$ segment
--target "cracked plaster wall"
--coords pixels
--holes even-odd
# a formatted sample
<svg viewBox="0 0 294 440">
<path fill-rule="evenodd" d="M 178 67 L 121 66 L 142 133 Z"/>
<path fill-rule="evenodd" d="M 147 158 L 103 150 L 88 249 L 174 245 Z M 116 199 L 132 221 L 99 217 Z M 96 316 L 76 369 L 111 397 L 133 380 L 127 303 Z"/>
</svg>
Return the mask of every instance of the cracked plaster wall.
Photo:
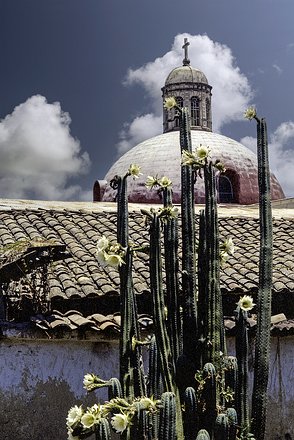
<svg viewBox="0 0 294 440">
<path fill-rule="evenodd" d="M 105 391 L 100 390 L 95 394 L 87 396 L 82 384 L 83 375 L 88 372 L 94 372 L 105 379 L 118 375 L 118 342 L 62 341 L 55 341 L 21 340 L 5 339 L 0 342 L 0 440 L 67 440 L 65 421 L 68 410 L 74 404 L 92 405 L 99 397 L 103 402 L 107 397 Z M 279 337 L 272 338 L 271 363 L 269 381 L 269 399 L 267 432 L 266 439 L 271 440 L 277 440 L 284 439 L 287 432 L 290 436 L 287 440 L 294 439 L 294 393 L 293 378 L 294 340 L 293 336 Z M 228 338 L 229 351 L 233 353 L 233 338 Z M 252 373 L 253 363 L 251 358 L 250 369 Z"/>
<path fill-rule="evenodd" d="M 67 440 L 65 424 L 68 409 L 75 404 L 92 405 L 98 397 L 104 400 L 108 397 L 103 389 L 96 393 L 96 399 L 94 394 L 87 395 L 82 384 L 83 376 L 88 372 L 95 372 L 102 378 L 107 379 L 117 375 L 118 369 L 118 344 L 114 343 L 79 341 L 40 341 L 26 340 L 22 341 L 2 340 L 0 344 L 0 440 Z"/>
</svg>

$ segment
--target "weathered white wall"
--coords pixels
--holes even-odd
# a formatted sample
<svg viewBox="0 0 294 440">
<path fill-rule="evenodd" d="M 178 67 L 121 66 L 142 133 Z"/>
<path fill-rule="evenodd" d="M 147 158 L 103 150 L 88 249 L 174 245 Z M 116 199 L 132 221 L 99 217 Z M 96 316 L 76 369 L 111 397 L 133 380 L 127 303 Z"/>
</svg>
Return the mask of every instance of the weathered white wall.
<svg viewBox="0 0 294 440">
<path fill-rule="evenodd" d="M 294 336 L 284 336 L 282 337 L 272 337 L 271 342 L 270 365 L 268 389 L 268 400 L 266 438 L 268 440 L 294 440 Z M 254 348 L 253 343 L 250 345 L 249 360 L 249 375 L 250 397 L 252 392 L 254 360 Z M 229 354 L 234 354 L 234 338 L 228 338 L 227 342 Z M 285 436 L 289 433 L 290 437 Z"/>
<path fill-rule="evenodd" d="M 103 390 L 99 390 L 94 394 L 87 395 L 83 388 L 82 381 L 84 374 L 88 372 L 94 372 L 105 379 L 118 375 L 118 343 L 114 341 L 110 342 L 97 342 L 70 340 L 50 341 L 28 339 L 18 340 L 14 338 L 0 340 L 0 440 L 66 440 L 65 420 L 68 410 L 72 405 L 83 403 L 87 406 L 98 400 L 98 395 L 101 400 L 108 398 Z M 293 372 L 294 346 L 294 336 L 272 338 L 271 364 L 269 386 L 269 397 L 267 439 L 272 440 L 284 439 L 288 432 L 294 440 L 294 376 Z M 229 338 L 229 349 L 233 351 L 233 340 Z M 250 367 L 251 371 L 253 366 L 251 361 Z"/>
<path fill-rule="evenodd" d="M 103 389 L 87 396 L 82 384 L 84 374 L 88 372 L 94 372 L 102 378 L 107 379 L 118 375 L 118 344 L 114 343 L 78 341 L 65 340 L 67 341 L 1 340 L 0 345 L 0 440 L 63 440 L 67 439 L 65 420 L 68 410 L 72 405 L 82 403 L 93 404 L 99 395 L 103 401 L 108 397 Z"/>
<path fill-rule="evenodd" d="M 269 382 L 268 420 L 267 429 L 267 438 L 276 440 L 280 439 L 284 439 L 287 432 L 291 437 L 286 440 L 294 439 L 294 337 L 287 337 L 273 338 L 272 343 Z"/>
</svg>

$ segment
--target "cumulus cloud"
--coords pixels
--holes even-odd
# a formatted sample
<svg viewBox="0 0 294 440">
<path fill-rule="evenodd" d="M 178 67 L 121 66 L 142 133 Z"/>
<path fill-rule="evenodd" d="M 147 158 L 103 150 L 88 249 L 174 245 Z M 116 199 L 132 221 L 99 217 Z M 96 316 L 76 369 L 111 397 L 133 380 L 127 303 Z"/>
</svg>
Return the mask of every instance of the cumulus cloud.
<svg viewBox="0 0 294 440">
<path fill-rule="evenodd" d="M 280 183 L 287 197 L 294 197 L 294 181 L 293 177 L 294 161 L 293 149 L 294 147 L 294 122 L 290 121 L 281 123 L 278 127 L 269 137 L 269 150 L 270 166 Z M 240 142 L 256 153 L 256 139 L 248 136 L 241 139 Z"/>
<path fill-rule="evenodd" d="M 121 139 L 117 145 L 118 151 L 119 153 L 123 153 L 136 144 L 143 140 L 154 136 L 160 133 L 162 129 L 162 117 L 151 113 L 149 113 L 135 118 L 132 122 L 124 124 L 124 127 L 120 134 L 120 139 Z"/>
<path fill-rule="evenodd" d="M 69 114 L 63 111 L 59 102 L 49 104 L 44 96 L 36 95 L 16 107 L 11 114 L 7 115 L 0 123 L 0 197 L 17 198 L 36 198 L 50 200 L 84 199 L 84 195 L 80 186 L 69 184 L 69 179 L 86 172 L 90 164 L 88 153 L 81 153 L 81 147 L 79 141 L 71 136 L 69 127 L 71 122 Z"/>
<path fill-rule="evenodd" d="M 121 140 L 118 144 L 118 149 L 121 154 L 139 142 L 151 136 L 162 133 L 162 106 L 161 89 L 169 72 L 176 67 L 182 65 L 183 55 L 182 45 L 185 37 L 189 38 L 189 56 L 191 65 L 203 71 L 208 78 L 209 84 L 213 86 L 213 130 L 220 132 L 223 126 L 229 122 L 242 119 L 244 110 L 249 104 L 253 94 L 247 78 L 240 70 L 229 47 L 212 40 L 206 35 L 192 35 L 184 33 L 176 36 L 170 51 L 158 58 L 136 69 L 129 69 L 124 83 L 128 86 L 138 84 L 143 87 L 150 102 L 152 113 L 136 117 L 133 121 L 126 123 L 120 135 Z"/>
</svg>

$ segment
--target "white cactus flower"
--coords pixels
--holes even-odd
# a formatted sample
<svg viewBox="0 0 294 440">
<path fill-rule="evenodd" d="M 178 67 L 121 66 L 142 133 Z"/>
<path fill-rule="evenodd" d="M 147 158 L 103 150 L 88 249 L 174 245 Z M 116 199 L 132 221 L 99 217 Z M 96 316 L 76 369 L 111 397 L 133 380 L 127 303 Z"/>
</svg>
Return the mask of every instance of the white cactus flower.
<svg viewBox="0 0 294 440">
<path fill-rule="evenodd" d="M 98 262 L 101 266 L 105 266 L 107 263 L 107 253 L 103 251 L 99 251 L 101 252 L 96 252 L 96 255 Z"/>
<path fill-rule="evenodd" d="M 81 418 L 83 414 L 83 411 L 82 406 L 78 406 L 76 405 L 69 409 L 68 415 L 66 421 L 67 427 L 70 428 L 75 424 L 80 421 Z"/>
<path fill-rule="evenodd" d="M 253 303 L 253 299 L 251 296 L 245 295 L 242 297 L 241 297 L 237 304 L 240 309 L 245 311 L 249 311 L 253 309 L 253 307 L 257 304 Z"/>
<path fill-rule="evenodd" d="M 256 115 L 256 109 L 252 106 L 248 108 L 244 113 L 244 117 L 250 120 L 252 120 Z"/>
<path fill-rule="evenodd" d="M 121 433 L 125 431 L 129 424 L 129 422 L 128 417 L 124 414 L 114 414 L 114 415 L 111 419 L 111 424 L 113 428 L 117 433 Z"/>
<path fill-rule="evenodd" d="M 97 247 L 97 252 L 102 252 L 106 250 L 109 245 L 109 240 L 103 235 L 97 242 L 96 249 Z"/>
<path fill-rule="evenodd" d="M 232 238 L 231 237 L 227 239 L 226 239 L 221 246 L 222 249 L 224 253 L 227 253 L 229 255 L 233 255 L 235 250 L 235 248 L 234 243 Z"/>
<path fill-rule="evenodd" d="M 95 377 L 97 377 L 93 374 L 92 374 L 89 373 L 84 376 L 83 384 L 85 389 L 89 391 L 90 390 L 91 390 L 93 385 L 95 382 Z"/>
<path fill-rule="evenodd" d="M 192 165 L 193 166 L 196 162 L 197 164 L 197 160 L 193 153 L 190 152 L 186 150 L 183 150 L 182 154 L 182 158 L 181 159 L 182 165 L 188 166 Z"/>
<path fill-rule="evenodd" d="M 106 264 L 108 264 L 113 267 L 117 267 L 123 265 L 121 264 L 125 264 L 125 262 L 121 256 L 116 254 L 107 254 L 106 257 Z"/>
<path fill-rule="evenodd" d="M 177 102 L 175 98 L 173 97 L 167 97 L 166 99 L 165 97 L 164 104 L 164 108 L 168 110 L 169 110 L 177 106 Z"/>
<path fill-rule="evenodd" d="M 157 407 L 157 403 L 160 401 L 150 398 L 146 397 L 142 397 L 140 400 L 140 406 L 142 409 L 151 410 L 155 410 Z"/>
<path fill-rule="evenodd" d="M 151 189 L 155 186 L 159 184 L 159 182 L 157 176 L 155 177 L 151 176 L 147 176 L 147 179 L 145 185 L 147 188 Z"/>
<path fill-rule="evenodd" d="M 81 422 L 84 427 L 89 429 L 90 428 L 95 424 L 97 420 L 96 416 L 92 412 L 88 411 L 82 416 L 81 421 Z"/>
<path fill-rule="evenodd" d="M 140 166 L 136 164 L 132 163 L 129 168 L 128 170 L 128 174 L 134 178 L 132 179 L 136 179 L 139 178 L 140 175 L 142 175 L 141 170 L 141 166 Z"/>
<path fill-rule="evenodd" d="M 209 147 L 208 147 L 204 145 L 200 144 L 200 146 L 196 148 L 196 155 L 197 155 L 199 159 L 203 160 L 209 156 L 210 151 Z"/>
<path fill-rule="evenodd" d="M 163 176 L 160 180 L 159 183 L 161 187 L 165 188 L 170 187 L 172 186 L 172 182 L 167 176 Z"/>
</svg>

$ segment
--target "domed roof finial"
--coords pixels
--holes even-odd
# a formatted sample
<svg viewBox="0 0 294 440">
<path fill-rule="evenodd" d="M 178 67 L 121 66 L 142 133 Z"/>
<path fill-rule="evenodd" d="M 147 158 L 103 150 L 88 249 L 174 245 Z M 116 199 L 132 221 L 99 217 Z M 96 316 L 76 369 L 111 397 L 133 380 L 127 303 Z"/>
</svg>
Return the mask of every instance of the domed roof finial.
<svg viewBox="0 0 294 440">
<path fill-rule="evenodd" d="M 190 61 L 188 57 L 188 46 L 191 44 L 189 43 L 187 38 L 184 38 L 184 45 L 182 47 L 184 50 L 184 54 L 185 58 L 183 60 L 183 66 L 187 66 L 190 65 Z"/>
</svg>

